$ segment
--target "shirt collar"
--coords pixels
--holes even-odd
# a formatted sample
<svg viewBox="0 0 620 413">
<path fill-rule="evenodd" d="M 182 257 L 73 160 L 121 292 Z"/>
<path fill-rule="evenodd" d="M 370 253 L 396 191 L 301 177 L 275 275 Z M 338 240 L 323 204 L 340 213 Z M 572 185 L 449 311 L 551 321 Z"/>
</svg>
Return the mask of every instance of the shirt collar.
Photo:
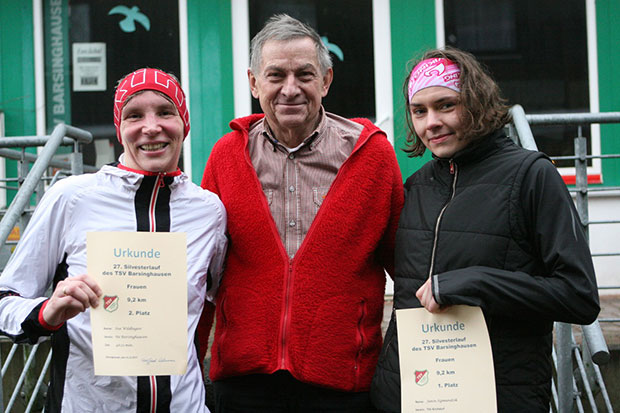
<svg viewBox="0 0 620 413">
<path fill-rule="evenodd" d="M 279 149 L 285 152 L 291 153 L 296 152 L 307 146 L 312 151 L 322 140 L 325 134 L 326 124 L 326 118 L 324 109 L 321 105 L 319 113 L 319 122 L 317 126 L 311 134 L 303 140 L 301 144 L 294 148 L 290 148 L 283 144 L 275 138 L 265 118 L 263 118 L 262 125 L 258 126 L 263 129 L 259 131 L 259 136 L 262 136 L 270 142 L 273 146 L 274 150 Z"/>
</svg>

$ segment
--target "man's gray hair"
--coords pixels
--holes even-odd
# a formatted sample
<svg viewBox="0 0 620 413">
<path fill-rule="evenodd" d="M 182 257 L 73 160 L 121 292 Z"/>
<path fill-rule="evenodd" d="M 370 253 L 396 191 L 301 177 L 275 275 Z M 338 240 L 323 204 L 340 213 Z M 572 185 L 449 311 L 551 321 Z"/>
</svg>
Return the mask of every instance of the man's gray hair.
<svg viewBox="0 0 620 413">
<path fill-rule="evenodd" d="M 312 39 L 315 44 L 318 62 L 323 76 L 332 65 L 332 61 L 329 52 L 317 32 L 311 27 L 286 14 L 279 14 L 271 17 L 267 22 L 261 31 L 257 33 L 251 42 L 250 61 L 250 69 L 255 75 L 259 74 L 261 68 L 262 50 L 265 43 L 270 40 L 285 41 L 307 37 Z"/>
</svg>

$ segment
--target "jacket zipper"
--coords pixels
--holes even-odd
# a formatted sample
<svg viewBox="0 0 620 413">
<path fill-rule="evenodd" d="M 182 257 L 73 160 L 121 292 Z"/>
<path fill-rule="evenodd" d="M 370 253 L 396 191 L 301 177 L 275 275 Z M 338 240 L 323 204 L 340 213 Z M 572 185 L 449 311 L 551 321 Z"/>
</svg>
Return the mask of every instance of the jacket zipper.
<svg viewBox="0 0 620 413">
<path fill-rule="evenodd" d="M 288 271 L 288 275 L 286 279 L 286 284 L 284 308 L 284 312 L 282 317 L 281 332 L 282 332 L 281 339 L 281 348 L 280 369 L 287 369 L 287 343 L 288 327 L 290 307 L 290 296 L 292 287 L 293 271 L 292 259 L 289 259 Z"/>
<path fill-rule="evenodd" d="M 149 205 L 149 232 L 156 232 L 156 226 L 155 209 L 159 191 L 161 187 L 165 186 L 163 179 L 163 174 L 158 174 L 152 193 Z"/>
<path fill-rule="evenodd" d="M 166 186 L 163 180 L 163 174 L 159 173 L 157 177 L 152 193 L 151 198 L 149 205 L 149 232 L 156 232 L 156 224 L 155 209 L 160 187 Z M 156 376 L 150 376 L 149 380 L 150 384 L 151 396 L 151 406 L 150 413 L 156 413 L 157 409 L 157 387 Z"/>
<path fill-rule="evenodd" d="M 443 215 L 449 204 L 455 196 L 456 186 L 458 175 L 458 168 L 455 162 L 451 159 L 449 163 L 450 174 L 453 175 L 452 189 L 451 196 L 441 210 L 438 216 L 435 226 L 433 244 L 431 259 L 428 277 L 432 277 L 436 252 L 438 237 L 439 228 L 441 221 Z"/>
<path fill-rule="evenodd" d="M 288 264 L 288 270 L 286 276 L 286 286 L 284 308 L 281 325 L 280 356 L 280 369 L 287 369 L 287 357 L 288 355 L 286 347 L 289 324 L 291 301 L 290 297 L 293 281 L 293 259 L 289 259 Z M 352 157 L 376 132 L 367 136 L 365 140 L 357 145 L 340 167 L 331 185 L 326 198 L 328 197 L 334 184 L 338 179 L 341 174 L 344 167 Z M 316 222 L 321 214 L 321 208 L 316 215 L 302 243 L 295 256 L 299 256 L 303 250 L 314 229 L 316 226 Z M 246 151 L 246 162 L 253 168 Z M 277 230 L 274 233 L 279 237 Z M 285 248 L 281 245 L 281 251 Z M 275 222 L 273 228 L 275 228 Z M 246 147 L 247 149 L 247 140 Z"/>
<path fill-rule="evenodd" d="M 358 350 L 355 361 L 354 367 L 356 378 L 356 389 L 357 387 L 357 380 L 359 377 L 359 365 L 365 343 L 362 324 L 366 316 L 366 304 L 365 300 L 361 300 L 359 304 L 360 306 L 360 314 L 357 327 L 358 328 L 359 344 Z"/>
</svg>

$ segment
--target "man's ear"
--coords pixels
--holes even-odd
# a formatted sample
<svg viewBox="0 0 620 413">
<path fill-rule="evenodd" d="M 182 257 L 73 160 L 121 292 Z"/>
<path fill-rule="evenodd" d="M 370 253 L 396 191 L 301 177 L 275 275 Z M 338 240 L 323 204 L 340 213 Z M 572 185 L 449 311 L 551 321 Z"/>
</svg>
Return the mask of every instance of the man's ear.
<svg viewBox="0 0 620 413">
<path fill-rule="evenodd" d="M 333 68 L 329 68 L 323 76 L 323 84 L 322 97 L 326 96 L 328 92 L 333 79 Z"/>
<path fill-rule="evenodd" d="M 252 73 L 251 69 L 248 69 L 247 72 L 249 83 L 249 84 L 251 91 L 253 97 L 257 99 L 259 98 L 259 95 L 257 87 L 257 80 L 254 74 Z"/>
</svg>

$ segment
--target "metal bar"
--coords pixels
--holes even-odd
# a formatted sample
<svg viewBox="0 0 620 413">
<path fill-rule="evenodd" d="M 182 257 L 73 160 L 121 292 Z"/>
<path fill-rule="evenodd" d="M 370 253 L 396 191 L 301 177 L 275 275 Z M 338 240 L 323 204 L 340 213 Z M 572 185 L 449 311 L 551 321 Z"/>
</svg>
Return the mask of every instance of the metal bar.
<svg viewBox="0 0 620 413">
<path fill-rule="evenodd" d="M 48 369 L 51 362 L 52 351 L 50 350 L 47 357 L 43 367 L 40 373 L 28 404 L 26 408 L 25 413 L 29 413 L 31 411 L 44 379 L 45 379 L 45 375 Z"/>
<path fill-rule="evenodd" d="M 589 239 L 589 233 L 587 223 L 589 221 L 588 204 L 588 198 L 587 194 L 588 190 L 587 173 L 587 163 L 585 157 L 587 154 L 587 143 L 585 138 L 581 136 L 581 126 L 578 129 L 578 135 L 574 140 L 574 147 L 575 153 L 578 158 L 575 161 L 576 181 L 575 186 L 577 190 L 576 200 L 575 204 L 587 239 Z"/>
<path fill-rule="evenodd" d="M 530 125 L 571 125 L 599 123 L 620 123 L 620 112 L 608 112 L 604 113 L 580 113 L 558 114 L 533 114 L 525 116 Z"/>
<path fill-rule="evenodd" d="M 597 382 L 599 385 L 602 397 L 604 401 L 608 413 L 613 413 L 613 408 L 606 388 L 600 369 L 598 365 L 594 364 L 593 368 Z"/>
<path fill-rule="evenodd" d="M 515 128 L 517 132 L 519 141 L 522 147 L 531 150 L 536 150 L 538 149 L 531 131 L 527 118 L 523 109 L 520 105 L 515 105 L 510 108 L 510 113 L 512 117 Z"/>
<path fill-rule="evenodd" d="M 21 137 L 6 137 L 0 138 L 0 148 L 28 147 L 44 146 L 50 138 L 49 136 L 25 136 Z M 61 142 L 60 146 L 68 146 L 74 144 L 75 140 L 70 138 L 65 137 Z"/>
<path fill-rule="evenodd" d="M 612 186 L 608 187 L 591 187 L 587 190 L 590 192 L 607 192 L 616 191 L 620 190 L 620 186 L 610 187 Z M 573 193 L 577 190 L 573 188 L 569 188 L 569 192 Z"/>
<path fill-rule="evenodd" d="M 613 155 L 609 154 L 610 155 L 588 155 L 587 154 L 586 159 L 615 159 L 620 158 L 620 154 Z M 577 159 L 577 157 L 573 155 L 569 156 L 554 156 L 550 157 L 550 159 L 555 160 L 570 160 Z"/>
<path fill-rule="evenodd" d="M 576 405 L 578 413 L 585 413 L 582 402 L 580 397 L 578 397 L 579 394 L 577 386 L 574 377 L 570 377 L 572 378 L 573 388 L 573 390 L 575 397 L 574 401 Z M 571 413 L 573 411 L 567 411 L 567 413 Z M 561 413 L 565 413 L 562 410 Z"/>
<path fill-rule="evenodd" d="M 22 155 L 21 151 L 14 150 L 10 149 L 0 149 L 0 156 L 11 159 L 19 160 L 23 158 L 31 162 L 34 162 L 38 159 L 36 154 L 27 153 L 27 152 Z M 52 159 L 48 165 L 52 167 L 70 170 L 71 168 L 71 164 L 70 162 Z M 85 165 L 84 170 L 88 172 L 96 172 L 98 168 L 89 165 Z M 14 181 L 14 179 L 11 180 Z"/>
<path fill-rule="evenodd" d="M 71 171 L 72 175 L 79 175 L 83 173 L 84 169 L 83 159 L 83 155 L 79 149 L 79 143 L 75 141 L 73 151 L 70 156 Z"/>
<path fill-rule="evenodd" d="M 599 365 L 606 364 L 610 358 L 610 354 L 603 334 L 598 321 L 594 321 L 591 325 L 582 325 L 581 328 L 593 362 Z"/>
<path fill-rule="evenodd" d="M 2 379 L 6 373 L 6 371 L 8 368 L 8 366 L 12 360 L 16 351 L 19 346 L 17 344 L 13 344 L 6 359 L 1 371 Z"/>
<path fill-rule="evenodd" d="M 571 333 L 571 338 L 574 348 L 573 352 L 583 384 L 592 412 L 593 413 L 598 413 L 598 412 L 591 387 L 579 349 L 575 343 L 574 338 Z"/>
<path fill-rule="evenodd" d="M 0 242 L 4 243 L 12 229 L 20 217 L 24 208 L 28 205 L 30 197 L 34 190 L 39 180 L 43 175 L 60 143 L 65 135 L 70 134 L 73 136 L 82 136 L 85 132 L 61 123 L 55 127 L 49 140 L 36 161 L 33 165 L 24 182 L 6 212 L 0 223 Z"/>
<path fill-rule="evenodd" d="M 558 391 L 559 397 L 559 412 L 572 412 L 575 397 L 573 387 L 571 336 L 571 324 L 556 322 L 555 326 L 557 349 L 556 348 L 557 362 Z"/>
<path fill-rule="evenodd" d="M 551 385 L 552 397 L 550 403 L 551 404 L 550 409 L 551 413 L 558 411 L 559 397 L 558 395 L 557 382 L 556 378 L 552 375 L 552 380 Z M 553 363 L 552 364 L 552 368 L 555 369 L 557 365 L 557 356 L 556 351 L 554 346 L 552 346 L 552 355 L 551 353 Z M 557 369 L 556 371 L 556 377 L 557 375 Z"/>
<path fill-rule="evenodd" d="M 39 344 L 32 345 L 31 351 L 24 366 L 14 390 L 8 403 L 6 407 L 6 413 L 9 413 L 13 406 L 25 379 L 28 370 L 33 361 L 39 346 Z"/>
</svg>

